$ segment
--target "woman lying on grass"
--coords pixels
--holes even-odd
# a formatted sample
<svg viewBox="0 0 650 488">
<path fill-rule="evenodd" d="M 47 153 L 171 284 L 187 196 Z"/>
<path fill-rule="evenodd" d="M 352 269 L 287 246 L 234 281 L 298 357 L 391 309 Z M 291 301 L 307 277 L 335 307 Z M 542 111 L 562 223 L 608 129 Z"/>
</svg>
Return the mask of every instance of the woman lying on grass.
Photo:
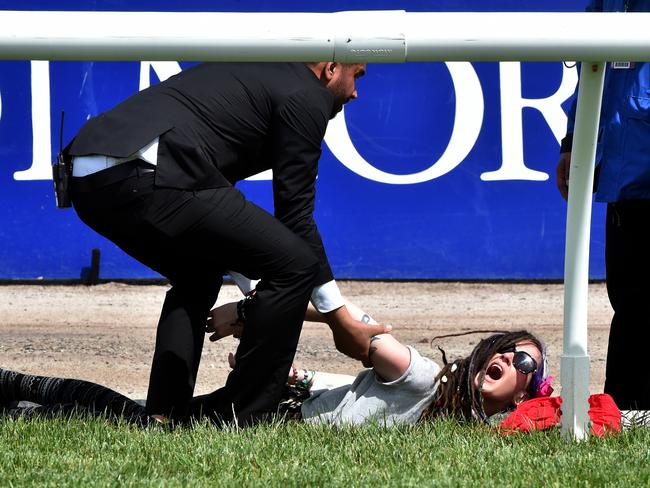
<svg viewBox="0 0 650 488">
<path fill-rule="evenodd" d="M 432 360 L 423 357 L 412 347 L 403 345 L 388 333 L 374 337 L 370 346 L 370 359 L 372 367 L 361 372 L 355 377 L 292 369 L 288 377 L 287 400 L 278 406 L 278 413 L 310 422 L 323 422 L 337 424 L 359 424 L 376 421 L 390 425 L 397 423 L 413 424 L 421 420 L 442 416 L 450 416 L 463 420 L 477 419 L 487 421 L 490 416 L 513 409 L 518 403 L 535 396 L 544 375 L 544 351 L 541 342 L 527 331 L 496 333 L 480 341 L 468 356 L 448 363 L 443 355 L 444 364 L 442 368 Z M 140 404 L 106 387 L 82 380 L 27 375 L 0 368 L 0 413 L 11 417 L 80 413 L 123 419 L 127 422 L 143 425 L 156 423 Z M 242 333 L 242 324 L 237 321 L 236 307 L 228 304 L 213 310 L 212 341 L 228 335 Z M 193 398 L 191 420 L 207 417 L 219 424 L 210 406 L 215 400 L 213 393 Z M 323 318 L 314 310 L 308 310 L 306 320 L 322 322 Z M 350 304 L 359 319 L 372 320 L 357 308 Z M 37 404 L 27 407 L 17 407 L 19 400 Z"/>
<path fill-rule="evenodd" d="M 293 367 L 289 374 L 287 400 L 280 405 L 279 411 L 311 423 L 358 424 L 374 420 L 389 425 L 397 423 L 413 424 L 423 419 L 441 416 L 452 416 L 461 420 L 478 419 L 486 421 L 493 415 L 511 410 L 524 400 L 535 397 L 544 378 L 545 354 L 540 340 L 526 331 L 496 333 L 480 341 L 468 356 L 448 363 L 443 352 L 443 367 L 419 354 L 413 347 L 403 345 L 390 334 L 377 335 L 371 341 L 369 355 L 372 367 L 352 376 L 302 370 Z M 212 341 L 230 335 L 242 334 L 242 325 L 234 316 L 232 303 L 213 310 Z M 371 323 L 376 323 L 355 305 L 345 303 L 354 318 Z M 314 322 L 324 322 L 326 318 L 310 306 L 305 319 Z M 234 367 L 234 358 L 231 354 L 229 360 Z"/>
</svg>

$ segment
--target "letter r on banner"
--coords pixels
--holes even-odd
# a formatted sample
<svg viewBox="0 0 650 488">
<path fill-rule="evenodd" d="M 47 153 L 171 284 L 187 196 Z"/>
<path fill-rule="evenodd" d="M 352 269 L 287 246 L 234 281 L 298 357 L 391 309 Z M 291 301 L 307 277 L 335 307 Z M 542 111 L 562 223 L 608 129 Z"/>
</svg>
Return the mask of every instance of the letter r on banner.
<svg viewBox="0 0 650 488">
<path fill-rule="evenodd" d="M 558 142 L 564 135 L 566 129 L 567 117 L 560 105 L 573 94 L 577 80 L 577 71 L 563 66 L 562 80 L 557 91 L 547 98 L 527 99 L 522 97 L 521 70 L 521 63 L 517 62 L 499 62 L 500 73 L 501 119 L 502 143 L 502 165 L 498 170 L 481 173 L 481 181 L 522 180 L 545 181 L 550 177 L 547 173 L 527 168 L 524 161 L 523 120 L 522 113 L 524 108 L 528 107 L 536 109 L 540 112 L 548 124 Z"/>
</svg>

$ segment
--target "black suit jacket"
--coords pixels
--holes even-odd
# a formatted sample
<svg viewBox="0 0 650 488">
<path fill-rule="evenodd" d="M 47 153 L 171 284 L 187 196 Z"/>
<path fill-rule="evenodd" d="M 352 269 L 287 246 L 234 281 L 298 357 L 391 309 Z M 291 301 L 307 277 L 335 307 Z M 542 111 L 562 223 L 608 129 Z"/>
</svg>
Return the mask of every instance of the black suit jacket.
<svg viewBox="0 0 650 488">
<path fill-rule="evenodd" d="M 159 136 L 158 163 L 155 179 L 156 186 L 186 189 L 202 189 L 226 186 L 267 169 L 272 169 L 275 216 L 289 228 L 308 242 L 321 261 L 321 271 L 317 285 L 330 281 L 333 277 L 313 216 L 315 197 L 315 184 L 323 137 L 333 110 L 333 96 L 303 63 L 210 63 L 196 66 L 132 96 L 109 111 L 89 120 L 65 150 L 71 156 L 99 154 L 126 158 Z"/>
</svg>

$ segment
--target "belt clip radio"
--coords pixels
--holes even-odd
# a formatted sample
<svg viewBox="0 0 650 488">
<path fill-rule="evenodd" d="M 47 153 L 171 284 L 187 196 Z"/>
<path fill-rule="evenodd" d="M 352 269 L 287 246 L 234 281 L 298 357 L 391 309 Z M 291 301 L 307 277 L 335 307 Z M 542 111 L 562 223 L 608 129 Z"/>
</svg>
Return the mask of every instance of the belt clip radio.
<svg viewBox="0 0 650 488">
<path fill-rule="evenodd" d="M 55 192 L 56 204 L 58 208 L 71 208 L 70 187 L 70 183 L 72 176 L 72 165 L 70 160 L 67 160 L 63 153 L 62 147 L 63 131 L 64 113 L 62 111 L 60 138 L 60 150 L 55 163 L 52 168 L 54 188 Z"/>
</svg>

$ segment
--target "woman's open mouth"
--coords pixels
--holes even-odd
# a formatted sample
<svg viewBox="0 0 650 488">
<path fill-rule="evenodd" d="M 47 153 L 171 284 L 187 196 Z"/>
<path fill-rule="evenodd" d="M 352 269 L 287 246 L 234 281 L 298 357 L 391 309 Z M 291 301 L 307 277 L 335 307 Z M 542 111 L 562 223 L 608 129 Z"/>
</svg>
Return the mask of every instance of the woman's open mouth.
<svg viewBox="0 0 650 488">
<path fill-rule="evenodd" d="M 491 363 L 493 364 L 489 365 L 485 373 L 486 377 L 490 378 L 490 379 L 495 381 L 500 379 L 501 378 L 503 374 L 503 370 L 501 366 L 496 363 Z"/>
</svg>

